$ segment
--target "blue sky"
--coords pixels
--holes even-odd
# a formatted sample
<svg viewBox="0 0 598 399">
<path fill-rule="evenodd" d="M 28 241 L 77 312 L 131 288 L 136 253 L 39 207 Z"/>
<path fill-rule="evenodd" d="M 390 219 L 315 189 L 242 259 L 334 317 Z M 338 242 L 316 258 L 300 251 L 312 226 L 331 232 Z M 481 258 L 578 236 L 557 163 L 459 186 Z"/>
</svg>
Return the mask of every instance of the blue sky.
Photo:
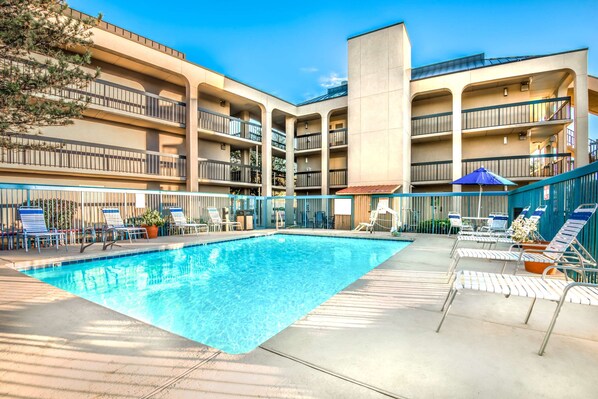
<svg viewBox="0 0 598 399">
<path fill-rule="evenodd" d="M 568 3 L 562 1 L 496 1 L 489 5 L 487 1 L 403 1 L 399 0 L 349 1 L 328 0 L 292 2 L 278 1 L 221 1 L 89 0 L 69 0 L 72 7 L 94 15 L 102 11 L 106 20 L 186 53 L 189 60 L 292 102 L 299 102 L 325 92 L 325 87 L 347 76 L 347 37 L 395 22 L 404 21 L 411 39 L 413 67 L 482 52 L 491 57 L 541 54 L 590 47 L 589 72 L 598 77 L 598 0 L 582 0 Z M 597 122 L 592 118 L 592 129 L 595 133 Z"/>
</svg>

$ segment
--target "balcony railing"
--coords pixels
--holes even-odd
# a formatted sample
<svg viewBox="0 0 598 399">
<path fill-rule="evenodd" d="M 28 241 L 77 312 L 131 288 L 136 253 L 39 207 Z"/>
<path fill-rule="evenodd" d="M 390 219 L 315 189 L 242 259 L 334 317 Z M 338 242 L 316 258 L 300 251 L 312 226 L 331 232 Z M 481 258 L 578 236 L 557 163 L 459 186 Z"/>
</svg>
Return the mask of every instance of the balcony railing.
<svg viewBox="0 0 598 399">
<path fill-rule="evenodd" d="M 98 79 L 93 81 L 84 89 L 73 88 L 55 89 L 50 90 L 49 94 L 68 99 L 75 100 L 83 100 L 88 98 L 90 103 L 130 113 L 154 118 L 183 125 L 185 125 L 186 103 L 177 101 L 103 80 Z"/>
<path fill-rule="evenodd" d="M 348 135 L 347 130 L 348 129 L 345 128 L 341 129 L 329 130 L 329 146 L 332 147 L 347 145 L 348 143 Z"/>
<path fill-rule="evenodd" d="M 538 178 L 555 176 L 569 171 L 573 169 L 574 163 L 570 153 L 564 153 L 560 154 L 526 155 L 519 156 L 466 159 L 462 161 L 462 174 L 466 175 L 483 166 L 489 170 L 499 175 L 509 179 L 518 178 Z M 436 162 L 415 163 L 411 165 L 411 178 L 412 182 L 438 181 L 452 181 L 452 161 L 438 161 Z"/>
<path fill-rule="evenodd" d="M 273 170 L 272 173 L 272 185 L 275 187 L 285 187 L 286 185 L 286 172 L 284 171 Z"/>
<path fill-rule="evenodd" d="M 597 161 L 598 159 L 598 140 L 594 140 L 590 139 L 589 146 L 589 162 L 592 163 Z"/>
<path fill-rule="evenodd" d="M 262 129 L 260 125 L 255 123 L 242 120 L 238 118 L 201 109 L 200 108 L 198 121 L 199 125 L 199 128 L 235 137 L 251 140 L 257 142 L 261 142 L 262 133 Z"/>
<path fill-rule="evenodd" d="M 298 151 L 304 150 L 321 149 L 321 133 L 311 133 L 313 134 L 308 134 L 296 137 L 295 140 L 295 150 Z"/>
<path fill-rule="evenodd" d="M 203 179 L 239 183 L 261 184 L 261 169 L 257 166 L 245 165 L 213 160 L 206 160 L 202 161 L 199 161 L 199 178 Z"/>
<path fill-rule="evenodd" d="M 437 161 L 433 162 L 429 162 L 415 163 L 411 164 L 411 182 L 437 181 L 448 181 L 452 180 L 452 161 Z"/>
<path fill-rule="evenodd" d="M 416 136 L 439 133 L 448 132 L 452 131 L 452 112 L 447 112 L 445 113 L 441 113 L 429 115 L 413 117 L 411 123 L 411 135 Z"/>
<path fill-rule="evenodd" d="M 186 156 L 142 150 L 78 141 L 18 134 L 8 134 L 11 142 L 16 144 L 15 149 L 4 145 L 0 150 L 0 163 L 25 166 L 32 169 L 36 167 L 59 168 L 94 171 L 102 171 L 108 173 L 121 173 L 184 178 L 186 174 Z"/>
<path fill-rule="evenodd" d="M 333 169 L 329 171 L 329 184 L 331 187 L 346 186 L 347 184 L 347 169 Z"/>
<path fill-rule="evenodd" d="M 569 128 L 567 128 L 567 134 L 566 136 L 567 146 L 569 146 L 572 148 L 576 147 L 575 146 L 575 133 L 573 129 Z"/>
<path fill-rule="evenodd" d="M 286 150 L 286 133 L 273 129 L 272 130 L 272 144 L 273 146 L 283 150 Z"/>
<path fill-rule="evenodd" d="M 296 178 L 296 188 L 318 187 L 322 186 L 321 185 L 321 171 L 311 171 L 309 172 L 298 172 L 295 174 Z"/>
<path fill-rule="evenodd" d="M 525 124 L 553 121 L 566 120 L 571 119 L 571 101 L 570 97 L 560 97 L 562 98 L 547 99 L 486 107 L 464 110 L 462 114 L 462 130 L 512 125 Z"/>
</svg>

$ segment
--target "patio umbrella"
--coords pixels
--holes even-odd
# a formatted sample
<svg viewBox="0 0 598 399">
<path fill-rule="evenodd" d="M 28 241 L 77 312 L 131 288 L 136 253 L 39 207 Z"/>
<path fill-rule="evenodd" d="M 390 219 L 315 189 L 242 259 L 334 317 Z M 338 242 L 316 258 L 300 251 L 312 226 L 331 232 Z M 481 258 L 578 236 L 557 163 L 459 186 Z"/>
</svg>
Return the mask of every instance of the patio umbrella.
<svg viewBox="0 0 598 399">
<path fill-rule="evenodd" d="M 493 173 L 489 171 L 483 167 L 480 168 L 452 182 L 451 184 L 468 185 L 479 185 L 479 196 L 477 217 L 480 218 L 481 200 L 483 186 L 488 185 L 517 185 L 509 180 Z"/>
</svg>

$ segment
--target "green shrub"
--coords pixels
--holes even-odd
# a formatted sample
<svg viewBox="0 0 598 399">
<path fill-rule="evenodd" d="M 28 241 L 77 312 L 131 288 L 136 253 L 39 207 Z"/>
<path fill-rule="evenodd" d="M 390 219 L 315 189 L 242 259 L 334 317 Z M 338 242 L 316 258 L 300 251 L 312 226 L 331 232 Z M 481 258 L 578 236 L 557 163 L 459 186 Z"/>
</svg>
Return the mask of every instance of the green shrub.
<svg viewBox="0 0 598 399">
<path fill-rule="evenodd" d="M 150 226 L 154 226 L 161 227 L 165 224 L 165 220 L 164 218 L 159 211 L 150 209 L 147 209 L 141 217 L 141 222 L 143 225 Z"/>
</svg>

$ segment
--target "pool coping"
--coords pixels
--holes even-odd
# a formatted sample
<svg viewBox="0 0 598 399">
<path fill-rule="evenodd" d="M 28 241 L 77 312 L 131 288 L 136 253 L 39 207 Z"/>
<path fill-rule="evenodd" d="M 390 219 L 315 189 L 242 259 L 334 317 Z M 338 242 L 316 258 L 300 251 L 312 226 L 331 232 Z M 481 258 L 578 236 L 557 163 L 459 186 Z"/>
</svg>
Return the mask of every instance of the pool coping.
<svg viewBox="0 0 598 399">
<path fill-rule="evenodd" d="M 54 267 L 60 267 L 75 264 L 139 255 L 209 245 L 275 235 L 317 236 L 322 237 L 355 239 L 376 240 L 408 242 L 412 242 L 415 240 L 404 237 L 385 237 L 351 236 L 350 232 L 330 234 L 326 232 L 312 232 L 310 233 L 299 231 L 297 233 L 286 230 L 257 232 L 237 237 L 228 237 L 216 238 L 212 240 L 203 242 L 173 243 L 164 243 L 155 248 L 147 249 L 135 248 L 122 250 L 117 253 L 103 254 L 82 254 L 71 257 L 59 256 L 46 259 L 26 260 L 15 262 L 4 259 L 9 267 L 20 272 L 35 269 L 40 269 Z"/>
</svg>

